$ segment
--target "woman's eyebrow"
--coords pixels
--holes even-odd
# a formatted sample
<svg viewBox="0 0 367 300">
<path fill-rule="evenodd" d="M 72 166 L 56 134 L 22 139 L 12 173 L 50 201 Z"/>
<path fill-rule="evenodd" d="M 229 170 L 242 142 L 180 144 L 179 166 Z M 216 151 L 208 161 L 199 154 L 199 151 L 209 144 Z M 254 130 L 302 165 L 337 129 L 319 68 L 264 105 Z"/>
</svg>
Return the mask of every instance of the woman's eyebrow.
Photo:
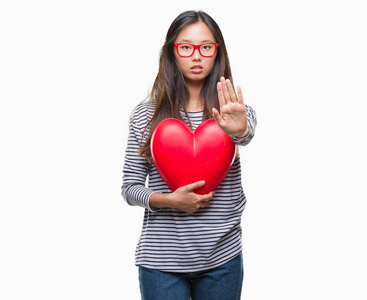
<svg viewBox="0 0 367 300">
<path fill-rule="evenodd" d="M 183 39 L 178 42 L 182 43 L 192 43 L 192 41 L 188 39 Z M 210 39 L 205 39 L 207 40 L 202 40 L 201 43 L 206 43 L 208 42 L 213 43 L 214 41 Z"/>
<path fill-rule="evenodd" d="M 185 43 L 191 43 L 191 40 L 185 39 L 183 39 L 178 42 L 182 43 L 184 42 Z"/>
</svg>

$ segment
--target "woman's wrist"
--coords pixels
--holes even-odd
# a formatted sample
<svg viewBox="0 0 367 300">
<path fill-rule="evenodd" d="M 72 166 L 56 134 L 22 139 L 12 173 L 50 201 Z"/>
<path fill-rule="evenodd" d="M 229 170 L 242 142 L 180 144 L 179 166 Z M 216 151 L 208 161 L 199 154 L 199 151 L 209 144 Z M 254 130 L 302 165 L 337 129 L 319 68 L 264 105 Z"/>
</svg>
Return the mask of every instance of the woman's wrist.
<svg viewBox="0 0 367 300">
<path fill-rule="evenodd" d="M 158 209 L 170 207 L 170 203 L 171 203 L 170 199 L 169 194 L 164 194 L 157 192 L 152 194 L 149 200 L 149 205 L 151 209 Z"/>
<path fill-rule="evenodd" d="M 248 136 L 250 132 L 248 124 L 245 131 L 246 132 L 241 133 L 243 134 L 236 135 L 232 135 L 232 137 L 238 140 L 242 139 Z"/>
</svg>

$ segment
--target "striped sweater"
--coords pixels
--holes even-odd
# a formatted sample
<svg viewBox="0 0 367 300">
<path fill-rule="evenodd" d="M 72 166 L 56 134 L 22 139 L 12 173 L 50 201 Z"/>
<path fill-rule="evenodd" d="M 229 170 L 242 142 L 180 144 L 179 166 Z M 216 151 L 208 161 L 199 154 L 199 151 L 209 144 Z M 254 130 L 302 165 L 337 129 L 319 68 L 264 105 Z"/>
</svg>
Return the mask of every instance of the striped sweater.
<svg viewBox="0 0 367 300">
<path fill-rule="evenodd" d="M 163 271 L 176 272 L 194 272 L 214 268 L 226 263 L 242 252 L 241 225 L 241 217 L 247 201 L 242 187 L 240 158 L 236 158 L 230 172 L 216 190 L 210 206 L 201 208 L 195 214 L 189 214 L 178 210 L 167 208 L 156 210 L 151 209 L 149 205 L 150 196 L 156 192 L 166 194 L 172 192 L 159 175 L 154 165 L 148 162 L 144 156 L 138 156 L 137 151 L 142 143 L 146 140 L 147 134 L 145 130 L 148 120 L 153 116 L 155 101 L 142 101 L 133 112 L 130 121 L 130 129 L 123 170 L 122 196 L 129 205 L 145 207 L 142 231 L 136 250 L 136 265 Z M 250 131 L 249 135 L 241 140 L 231 139 L 236 143 L 243 146 L 248 144 L 253 138 L 256 125 L 256 113 L 250 106 L 246 105 L 247 114 Z M 203 111 L 187 113 L 194 129 L 202 122 Z M 184 122 L 188 123 L 183 113 Z M 146 181 L 148 176 L 147 187 Z"/>
</svg>

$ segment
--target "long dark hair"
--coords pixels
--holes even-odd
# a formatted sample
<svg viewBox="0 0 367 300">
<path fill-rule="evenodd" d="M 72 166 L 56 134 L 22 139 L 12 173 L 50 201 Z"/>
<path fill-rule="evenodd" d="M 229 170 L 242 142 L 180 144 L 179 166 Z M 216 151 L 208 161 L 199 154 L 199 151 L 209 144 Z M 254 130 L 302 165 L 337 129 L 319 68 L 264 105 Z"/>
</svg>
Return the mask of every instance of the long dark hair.
<svg viewBox="0 0 367 300">
<path fill-rule="evenodd" d="M 148 138 L 144 144 L 139 148 L 139 155 L 143 155 L 150 161 L 150 146 L 151 136 L 156 126 L 163 120 L 167 118 L 174 118 L 182 120 L 180 111 L 182 108 L 187 116 L 186 105 L 189 99 L 189 92 L 185 80 L 174 55 L 174 43 L 179 33 L 187 26 L 201 21 L 206 24 L 213 34 L 216 40 L 219 45 L 214 65 L 212 71 L 206 78 L 200 93 L 201 98 L 204 99 L 204 106 L 203 121 L 208 119 L 213 118 L 212 109 L 214 106 L 219 111 L 219 104 L 216 85 L 222 75 L 232 81 L 232 76 L 227 52 L 224 40 L 220 29 L 216 22 L 207 14 L 202 11 L 187 11 L 180 14 L 172 23 L 167 33 L 165 41 L 161 51 L 158 74 L 153 85 L 150 96 L 150 101 L 156 101 L 155 111 L 151 120 L 148 120 L 148 125 L 146 130 L 149 130 Z"/>
</svg>

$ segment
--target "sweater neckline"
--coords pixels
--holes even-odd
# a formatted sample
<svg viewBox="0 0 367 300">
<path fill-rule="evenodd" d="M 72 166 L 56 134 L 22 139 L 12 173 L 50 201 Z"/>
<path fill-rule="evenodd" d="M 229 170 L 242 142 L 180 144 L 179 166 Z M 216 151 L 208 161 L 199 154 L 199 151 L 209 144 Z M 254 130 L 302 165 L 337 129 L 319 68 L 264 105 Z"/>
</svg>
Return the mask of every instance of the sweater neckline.
<svg viewBox="0 0 367 300">
<path fill-rule="evenodd" d="M 198 111 L 187 111 L 188 114 L 197 114 L 201 113 L 201 115 L 204 111 L 205 110 L 202 110 Z M 185 113 L 184 110 L 180 110 L 181 113 Z"/>
</svg>

